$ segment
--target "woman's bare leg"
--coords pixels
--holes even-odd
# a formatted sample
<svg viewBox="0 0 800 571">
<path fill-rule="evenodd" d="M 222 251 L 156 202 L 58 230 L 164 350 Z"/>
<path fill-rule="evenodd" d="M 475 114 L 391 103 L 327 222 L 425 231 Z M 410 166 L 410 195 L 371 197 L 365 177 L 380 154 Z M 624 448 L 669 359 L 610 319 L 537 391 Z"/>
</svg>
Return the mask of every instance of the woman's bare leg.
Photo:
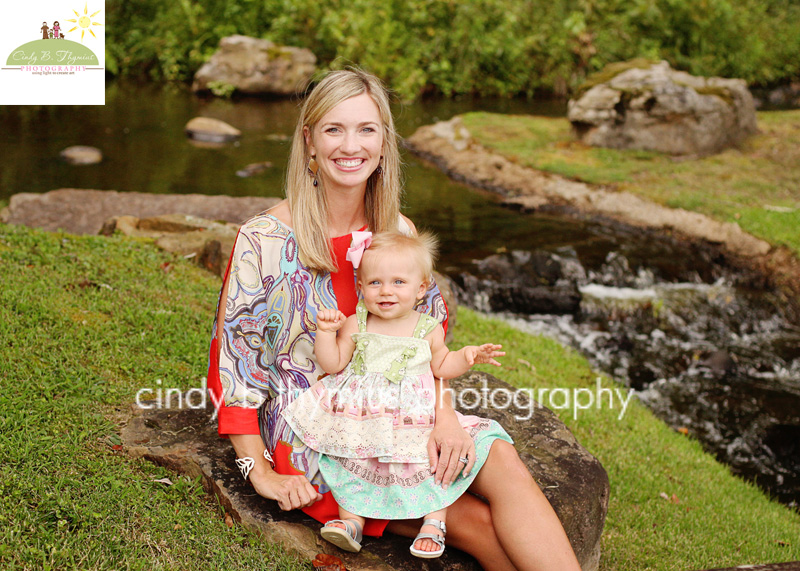
<svg viewBox="0 0 800 571">
<path fill-rule="evenodd" d="M 581 571 L 564 529 L 552 507 L 531 476 L 512 445 L 497 439 L 492 445 L 486 462 L 479 472 L 470 489 L 488 500 L 495 533 L 507 556 L 519 571 Z M 454 514 L 450 519 L 454 524 L 457 518 Z"/>
</svg>

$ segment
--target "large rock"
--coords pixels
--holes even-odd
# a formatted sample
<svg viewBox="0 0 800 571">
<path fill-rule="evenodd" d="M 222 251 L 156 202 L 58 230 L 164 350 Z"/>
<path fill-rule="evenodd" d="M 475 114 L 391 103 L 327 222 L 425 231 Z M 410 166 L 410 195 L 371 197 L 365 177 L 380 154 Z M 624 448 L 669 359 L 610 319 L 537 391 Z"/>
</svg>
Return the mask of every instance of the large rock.
<svg viewBox="0 0 800 571">
<path fill-rule="evenodd" d="M 319 537 L 320 524 L 298 511 L 286 512 L 279 510 L 276 503 L 259 497 L 242 479 L 234 464 L 234 453 L 229 441 L 219 438 L 211 415 L 212 405 L 208 402 L 208 409 L 188 406 L 203 406 L 205 390 L 194 389 L 193 400 L 179 400 L 176 395 L 170 404 L 152 402 L 144 404 L 154 407 L 147 410 L 138 409 L 122 430 L 123 445 L 130 455 L 147 459 L 193 477 L 201 476 L 207 490 L 216 494 L 227 512 L 246 527 L 259 532 L 272 542 L 280 543 L 308 561 L 321 552 L 334 554 L 342 558 L 350 571 L 366 570 L 420 570 L 421 561 L 408 554 L 409 539 L 388 535 L 384 539 L 366 538 L 359 555 L 344 553 Z M 517 401 L 522 408 L 500 408 L 505 401 L 501 394 L 494 408 L 474 407 L 472 396 L 497 389 L 513 391 L 513 387 L 485 373 L 472 372 L 450 383 L 459 396 L 455 402 L 463 412 L 488 417 L 499 421 L 514 439 L 521 457 L 559 516 L 584 571 L 594 571 L 599 567 L 600 541 L 609 499 L 609 485 L 606 472 L 597 460 L 577 442 L 567 427 L 550 411 L 543 407 L 529 408 L 527 395 Z M 432 562 L 430 568 L 462 571 L 477 571 L 481 568 L 472 558 L 451 547 L 440 560 Z M 478 389 L 473 393 L 462 392 L 467 388 Z"/>
<path fill-rule="evenodd" d="M 672 209 L 628 193 L 604 188 L 533 169 L 483 147 L 475 141 L 464 127 L 460 117 L 456 116 L 449 121 L 421 127 L 404 142 L 412 152 L 431 161 L 455 179 L 504 196 L 504 202 L 526 209 L 543 209 L 571 213 L 578 212 L 612 218 L 636 226 L 670 229 L 686 236 L 724 244 L 729 251 L 745 258 L 760 258 L 768 254 L 771 248 L 768 243 L 745 232 L 736 223 L 720 222 L 702 214 L 681 209 Z M 794 272 L 780 280 L 794 290 Z"/>
<path fill-rule="evenodd" d="M 238 35 L 220 39 L 219 50 L 196 72 L 192 88 L 195 92 L 210 90 L 214 83 L 231 85 L 241 92 L 251 94 L 291 95 L 304 90 L 316 69 L 316 58 L 310 50 L 302 48 L 279 46 L 270 41 Z"/>
<path fill-rule="evenodd" d="M 127 215 L 142 218 L 174 213 L 186 214 L 213 220 L 240 224 L 250 217 L 277 204 L 281 199 L 268 197 L 234 197 L 222 195 L 211 196 L 196 194 L 158 194 L 76 189 L 61 189 L 43 193 L 22 193 L 11 196 L 9 207 L 3 211 L 3 222 L 41 228 L 48 231 L 62 230 L 76 234 L 98 234 L 105 221 L 114 216 Z"/>
<path fill-rule="evenodd" d="M 544 252 L 513 251 L 493 255 L 473 263 L 473 273 L 461 273 L 455 280 L 460 289 L 458 297 L 463 302 L 484 311 L 495 312 L 508 311 L 519 314 L 574 314 L 580 311 L 581 295 L 576 285 L 576 278 L 585 277 L 585 270 L 576 258 L 563 258 L 555 254 Z"/>
<path fill-rule="evenodd" d="M 126 215 L 112 217 L 105 222 L 100 233 L 109 236 L 116 231 L 129 236 L 154 239 L 156 247 L 177 254 L 193 261 L 202 267 L 222 277 L 226 269 L 229 255 L 232 251 L 239 228 L 238 224 L 213 221 L 189 215 L 170 214 L 147 218 L 138 218 Z"/>
<path fill-rule="evenodd" d="M 650 150 L 679 155 L 701 155 L 713 153 L 735 144 L 757 130 L 754 101 L 743 80 L 699 77 L 671 69 L 668 62 L 652 63 L 639 61 L 614 64 L 589 81 L 593 85 L 578 98 L 569 102 L 568 117 L 580 138 L 588 145 L 613 148 Z"/>
</svg>

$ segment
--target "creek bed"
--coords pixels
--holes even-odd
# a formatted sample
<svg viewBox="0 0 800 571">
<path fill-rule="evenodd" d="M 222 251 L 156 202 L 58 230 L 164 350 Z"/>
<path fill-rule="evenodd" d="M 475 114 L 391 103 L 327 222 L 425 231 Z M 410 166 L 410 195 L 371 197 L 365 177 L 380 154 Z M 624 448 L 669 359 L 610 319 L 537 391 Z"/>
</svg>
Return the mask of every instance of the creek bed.
<svg viewBox="0 0 800 571">
<path fill-rule="evenodd" d="M 496 196 L 457 184 L 431 166 L 405 153 L 406 194 L 404 212 L 420 226 L 438 233 L 442 243 L 440 270 L 459 280 L 465 273 L 479 273 L 473 263 L 501 251 L 542 252 L 541 260 L 558 258 L 564 288 L 570 289 L 564 303 L 578 307 L 573 313 L 557 315 L 506 314 L 508 319 L 527 331 L 549 334 L 581 350 L 596 366 L 637 390 L 639 397 L 672 427 L 685 427 L 736 472 L 752 478 L 787 503 L 800 501 L 800 349 L 797 320 L 787 315 L 784 301 L 764 288 L 757 276 L 734 270 L 720 250 L 614 224 L 542 213 L 525 215 L 500 205 Z M 229 101 L 196 97 L 183 87 L 114 82 L 107 87 L 105 107 L 11 106 L 0 108 L 0 126 L 6 136 L 0 139 L 0 200 L 19 192 L 44 192 L 60 188 L 86 188 L 146 192 L 281 196 L 290 136 L 297 116 L 297 100 L 245 99 Z M 564 116 L 564 102 L 462 99 L 454 101 L 426 101 L 395 109 L 400 134 L 409 135 L 420 126 L 474 110 Z M 184 137 L 184 125 L 196 115 L 222 119 L 243 131 L 241 142 L 215 149 L 194 146 Z M 59 151 L 70 145 L 94 145 L 104 152 L 101 164 L 77 167 L 58 160 Z M 237 176 L 246 165 L 266 162 L 273 165 L 254 177 Z M 479 297 L 465 293 L 464 300 L 479 309 L 489 309 Z"/>
<path fill-rule="evenodd" d="M 475 308 L 498 315 L 523 331 L 550 336 L 579 350 L 598 368 L 635 390 L 635 395 L 673 428 L 688 432 L 735 473 L 752 480 L 780 501 L 796 507 L 800 502 L 800 327 L 782 295 L 764 289 L 761 276 L 732 267 L 721 251 L 713 247 L 687 243 L 651 232 L 641 232 L 640 238 L 613 247 L 590 248 L 583 254 L 573 247 L 534 252 L 512 252 L 488 257 L 462 269 L 456 276 L 460 300 Z M 563 311 L 564 304 L 554 303 L 552 313 L 527 314 L 508 300 L 525 301 L 530 284 L 552 291 L 557 302 L 564 290 L 577 292 L 575 307 Z M 520 276 L 515 282 L 508 282 L 509 275 Z"/>
</svg>

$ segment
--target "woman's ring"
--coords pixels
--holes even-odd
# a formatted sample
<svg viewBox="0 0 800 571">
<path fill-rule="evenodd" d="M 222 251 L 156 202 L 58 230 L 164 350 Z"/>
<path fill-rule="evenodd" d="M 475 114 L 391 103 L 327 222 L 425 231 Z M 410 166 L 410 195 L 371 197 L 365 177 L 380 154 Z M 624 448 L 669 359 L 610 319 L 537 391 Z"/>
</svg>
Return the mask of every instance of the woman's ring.
<svg viewBox="0 0 800 571">
<path fill-rule="evenodd" d="M 458 461 L 463 463 L 463 464 L 467 465 L 469 461 L 468 457 L 460 457 Z"/>
</svg>

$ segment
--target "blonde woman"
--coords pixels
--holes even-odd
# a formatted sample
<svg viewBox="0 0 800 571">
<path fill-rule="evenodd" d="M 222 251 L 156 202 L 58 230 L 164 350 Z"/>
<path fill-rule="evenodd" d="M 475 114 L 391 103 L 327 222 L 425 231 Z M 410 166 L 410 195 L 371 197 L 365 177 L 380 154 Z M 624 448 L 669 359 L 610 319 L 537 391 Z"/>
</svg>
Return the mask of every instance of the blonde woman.
<svg viewBox="0 0 800 571">
<path fill-rule="evenodd" d="M 324 374 L 314 355 L 317 314 L 325 308 L 336 308 L 346 316 L 354 315 L 357 302 L 355 275 L 350 251 L 354 232 L 416 231 L 411 221 L 400 214 L 400 156 L 387 94 L 377 78 L 358 69 L 330 72 L 306 97 L 294 135 L 287 176 L 286 201 L 246 222 L 240 230 L 222 288 L 210 354 L 209 388 L 218 407 L 219 433 L 231 439 L 242 474 L 262 497 L 275 500 L 283 510 L 299 509 L 323 523 L 338 518 L 338 507 L 319 472 L 319 454 L 301 443 L 280 413 Z M 485 569 L 578 570 L 578 565 L 559 520 L 510 443 L 496 439 L 468 490 L 487 498 L 488 504 L 468 493 L 448 507 L 447 544 L 472 554 Z M 471 472 L 476 458 L 474 443 L 444 398 L 427 446 L 431 472 L 436 483 L 448 487 L 464 472 Z M 412 538 L 420 530 L 420 521 L 367 519 L 362 533 L 379 537 L 384 530 Z M 431 283 L 417 308 L 447 326 L 447 311 L 436 285 Z"/>
</svg>

